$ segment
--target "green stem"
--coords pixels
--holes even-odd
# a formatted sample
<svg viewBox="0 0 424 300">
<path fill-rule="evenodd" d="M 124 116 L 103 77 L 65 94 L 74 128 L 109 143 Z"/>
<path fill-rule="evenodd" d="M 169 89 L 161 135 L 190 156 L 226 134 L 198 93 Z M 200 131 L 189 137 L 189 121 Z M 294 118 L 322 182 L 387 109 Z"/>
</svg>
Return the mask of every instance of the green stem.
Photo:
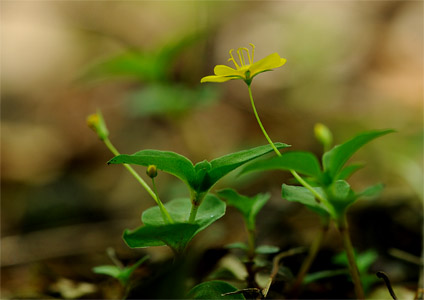
<svg viewBox="0 0 424 300">
<path fill-rule="evenodd" d="M 357 299 L 365 299 L 359 272 L 354 255 L 354 251 L 349 234 L 347 221 L 345 215 L 339 220 L 338 227 L 339 231 L 342 237 L 343 241 L 344 248 L 348 259 L 349 266 L 349 270 L 354 284 L 354 288 Z"/>
<path fill-rule="evenodd" d="M 297 299 L 303 281 L 317 255 L 322 243 L 324 236 L 328 229 L 328 222 L 322 226 L 309 250 L 308 254 L 306 258 L 303 262 L 300 269 L 295 282 L 292 288 L 292 298 Z"/>
<path fill-rule="evenodd" d="M 248 237 L 248 256 L 249 260 L 253 261 L 253 260 L 255 256 L 255 229 L 247 229 Z"/>
<path fill-rule="evenodd" d="M 172 224 L 173 222 L 171 217 L 164 206 L 155 193 L 140 176 L 131 166 L 127 164 L 123 164 L 123 165 L 134 177 L 142 186 L 149 194 L 154 200 L 160 208 L 162 213 L 163 210 L 167 216 L 167 220 L 168 218 Z M 107 137 L 103 141 L 107 147 L 115 156 L 120 155 L 119 151 L 118 151 Z"/>
<path fill-rule="evenodd" d="M 157 201 L 157 203 L 161 212 L 163 218 L 165 223 L 174 223 L 174 222 L 172 218 L 161 201 L 157 192 L 156 186 L 154 178 L 152 178 L 152 182 L 153 188 Z"/>
<path fill-rule="evenodd" d="M 252 108 L 257 121 L 264 135 L 268 142 L 279 157 L 281 154 L 275 146 L 274 144 L 268 135 L 264 127 L 263 126 L 259 116 L 256 109 L 254 102 L 250 85 L 248 85 L 249 96 L 251 101 Z"/>
<path fill-rule="evenodd" d="M 190 223 L 194 223 L 197 213 L 199 207 L 200 206 L 195 203 L 194 205 L 192 202 L 192 205 L 189 218 L 188 222 Z"/>
<path fill-rule="evenodd" d="M 274 144 L 267 133 L 261 121 L 256 109 L 254 102 L 250 85 L 248 85 L 249 96 L 251 101 L 252 108 L 257 121 L 264 135 L 268 142 L 274 150 L 277 155 L 281 157 L 281 154 L 275 146 Z M 291 169 L 292 170 L 289 170 L 292 174 L 299 182 L 301 184 L 311 192 L 320 202 L 327 203 L 326 199 L 325 199 L 318 193 L 304 180 L 301 177 L 296 171 Z"/>
</svg>

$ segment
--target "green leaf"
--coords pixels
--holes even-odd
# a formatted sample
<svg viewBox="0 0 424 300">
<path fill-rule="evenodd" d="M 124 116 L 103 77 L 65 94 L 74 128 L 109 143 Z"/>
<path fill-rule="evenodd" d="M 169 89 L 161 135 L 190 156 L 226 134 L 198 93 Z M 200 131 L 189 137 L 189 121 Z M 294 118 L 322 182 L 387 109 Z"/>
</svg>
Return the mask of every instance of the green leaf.
<svg viewBox="0 0 424 300">
<path fill-rule="evenodd" d="M 155 150 L 143 150 L 130 155 L 125 154 L 116 156 L 107 162 L 110 164 L 120 164 L 124 163 L 129 164 L 133 164 L 145 166 L 152 165 L 156 165 L 157 169 L 158 169 L 176 176 L 187 184 L 191 186 L 196 182 L 196 175 L 193 164 L 190 160 L 183 156 L 174 152 Z"/>
<path fill-rule="evenodd" d="M 226 200 L 227 204 L 234 207 L 241 212 L 244 218 L 247 225 L 248 229 L 253 230 L 255 229 L 256 216 L 269 199 L 271 194 L 259 194 L 255 196 L 251 197 L 244 196 L 239 194 L 233 189 L 225 189 L 217 192 L 218 195 L 225 200 Z"/>
<path fill-rule="evenodd" d="M 223 156 L 219 158 L 215 159 L 211 161 L 211 169 L 209 172 L 209 179 L 207 184 L 211 186 L 224 176 L 235 169 L 250 161 L 273 151 L 272 145 L 265 145 L 250 149 L 241 151 Z M 283 143 L 274 143 L 274 146 L 279 149 L 290 147 L 291 146 Z"/>
<path fill-rule="evenodd" d="M 309 190 L 304 187 L 296 186 L 292 186 L 284 184 L 282 186 L 282 198 L 286 199 L 286 200 L 300 203 L 304 205 L 313 211 L 324 217 L 329 217 L 330 213 L 331 215 L 330 209 L 325 206 L 321 203 L 317 202 L 314 196 Z M 315 191 L 320 194 L 323 198 L 327 198 L 325 194 L 321 188 L 315 187 Z"/>
<path fill-rule="evenodd" d="M 187 297 L 189 299 L 246 299 L 242 294 L 234 294 L 230 295 L 222 296 L 223 294 L 237 291 L 237 288 L 223 281 L 207 281 L 209 282 L 204 282 L 194 287 L 188 292 Z"/>
<path fill-rule="evenodd" d="M 248 249 L 248 245 L 247 247 L 246 243 L 240 242 L 235 242 L 237 243 L 232 243 L 225 246 L 225 248 L 230 249 L 237 249 L 246 250 Z"/>
<path fill-rule="evenodd" d="M 118 279 L 118 278 L 121 273 L 121 269 L 118 267 L 114 265 L 100 265 L 102 266 L 97 266 L 92 269 L 93 272 L 97 274 L 107 275 Z"/>
<path fill-rule="evenodd" d="M 268 245 L 261 245 L 256 248 L 255 251 L 258 254 L 272 254 L 276 253 L 280 251 L 280 248 L 276 246 Z"/>
<path fill-rule="evenodd" d="M 124 285 L 128 284 L 129 281 L 132 274 L 142 263 L 146 261 L 149 257 L 148 255 L 147 255 L 137 261 L 134 265 L 122 268 L 119 267 L 115 265 L 108 265 L 98 266 L 93 268 L 93 272 L 99 274 L 107 275 L 113 277 L 117 279 Z"/>
<path fill-rule="evenodd" d="M 384 185 L 382 184 L 377 184 L 372 186 L 371 186 L 360 192 L 356 194 L 356 196 L 357 198 L 362 197 L 374 197 L 379 195 L 382 191 L 384 187 Z"/>
<path fill-rule="evenodd" d="M 352 155 L 363 146 L 367 143 L 378 137 L 382 136 L 389 133 L 394 132 L 393 130 L 381 130 L 379 131 L 372 131 L 363 133 L 344 143 L 336 146 L 327 152 L 323 156 L 323 161 L 324 171 L 328 173 L 331 178 L 335 178 L 337 174 Z"/>
<path fill-rule="evenodd" d="M 198 231 L 200 226 L 199 224 L 179 223 L 174 223 L 172 224 L 160 225 L 158 226 L 144 225 L 134 230 L 125 230 L 123 237 L 126 244 L 131 248 L 141 248 L 166 245 L 168 246 L 178 253 L 182 252 L 188 243 Z"/>
<path fill-rule="evenodd" d="M 210 162 L 204 161 L 197 163 L 194 167 L 190 160 L 174 152 L 155 150 L 143 150 L 131 155 L 119 155 L 109 160 L 108 164 L 120 164 L 124 163 L 141 165 L 145 166 L 152 165 L 156 165 L 158 169 L 171 174 L 177 177 L 183 181 L 193 190 L 200 194 L 208 191 L 217 181 L 230 172 L 242 165 L 254 159 L 273 151 L 273 148 L 269 145 L 266 145 L 226 155 L 222 157 L 215 159 Z M 278 149 L 288 147 L 288 145 L 281 143 L 274 144 Z"/>
<path fill-rule="evenodd" d="M 241 172 L 244 173 L 255 171 L 276 170 L 294 170 L 302 174 L 314 177 L 319 181 L 321 177 L 321 172 L 320 165 L 317 159 L 311 152 L 295 151 L 291 152 L 284 153 L 280 156 L 274 157 L 270 159 L 261 161 L 255 162 L 245 167 Z"/>
<path fill-rule="evenodd" d="M 195 235 L 207 227 L 220 218 L 225 214 L 226 208 L 225 203 L 212 194 L 207 194 L 198 209 L 195 222 L 199 226 L 197 230 L 194 234 Z M 191 209 L 191 201 L 187 198 L 183 198 L 179 199 L 175 199 L 169 202 L 164 205 L 175 222 L 182 223 L 188 222 Z M 162 215 L 158 206 L 154 206 L 144 211 L 142 215 L 142 222 L 146 225 L 156 226 L 165 224 Z"/>
<path fill-rule="evenodd" d="M 353 173 L 364 167 L 364 164 L 353 164 L 348 166 L 347 166 L 340 171 L 336 176 L 334 179 L 335 180 L 345 180 L 349 178 Z"/>
</svg>

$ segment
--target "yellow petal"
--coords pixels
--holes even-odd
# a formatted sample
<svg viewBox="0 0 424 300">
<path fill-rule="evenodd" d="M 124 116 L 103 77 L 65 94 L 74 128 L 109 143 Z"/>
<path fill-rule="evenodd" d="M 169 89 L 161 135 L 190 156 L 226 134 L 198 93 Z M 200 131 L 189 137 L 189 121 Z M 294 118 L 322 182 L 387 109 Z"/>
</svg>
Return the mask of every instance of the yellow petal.
<svg viewBox="0 0 424 300">
<path fill-rule="evenodd" d="M 240 74 L 237 70 L 225 65 L 217 65 L 216 67 L 215 65 L 214 71 L 215 75 L 220 76 L 240 76 Z"/>
<path fill-rule="evenodd" d="M 278 53 L 273 53 L 251 65 L 249 68 L 252 78 L 256 74 L 262 72 L 272 69 L 280 67 L 285 64 L 286 60 L 286 59 L 280 57 Z"/>
<path fill-rule="evenodd" d="M 235 79 L 231 77 L 219 76 L 218 76 L 213 75 L 204 77 L 201 79 L 201 83 L 208 82 L 225 82 L 233 79 Z"/>
</svg>

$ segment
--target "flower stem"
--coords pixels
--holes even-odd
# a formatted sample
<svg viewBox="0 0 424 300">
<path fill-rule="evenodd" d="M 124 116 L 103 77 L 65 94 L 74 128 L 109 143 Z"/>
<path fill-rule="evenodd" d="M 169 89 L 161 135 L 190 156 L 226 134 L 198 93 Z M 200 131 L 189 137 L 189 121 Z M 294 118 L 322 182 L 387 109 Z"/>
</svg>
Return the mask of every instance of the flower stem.
<svg viewBox="0 0 424 300">
<path fill-rule="evenodd" d="M 166 209 L 156 194 L 147 184 L 140 176 L 131 166 L 127 164 L 123 164 L 123 165 L 134 177 L 142 186 L 149 194 L 154 200 L 157 204 L 161 210 L 162 214 L 166 213 L 166 218 L 168 219 L 170 223 L 174 223 L 171 217 Z M 103 141 L 107 147 L 115 156 L 120 155 L 119 151 L 117 150 L 108 138 L 104 138 Z"/>
<path fill-rule="evenodd" d="M 259 125 L 264 135 L 268 142 L 279 157 L 281 154 L 275 146 L 274 144 L 268 135 L 264 127 L 263 126 L 259 116 L 256 109 L 254 102 L 250 85 L 248 85 L 248 89 L 252 107 L 253 109 L 254 114 Z"/>
<path fill-rule="evenodd" d="M 339 220 L 338 227 L 339 231 L 342 237 L 343 241 L 344 248 L 348 259 L 349 269 L 354 285 L 354 288 L 357 299 L 365 299 L 359 272 L 354 255 L 354 251 L 349 234 L 347 221 L 345 215 Z"/>
<path fill-rule="evenodd" d="M 254 102 L 250 85 L 248 85 L 249 96 L 251 101 L 252 108 L 257 121 L 264 135 L 268 142 L 274 150 L 277 155 L 281 157 L 281 154 L 275 146 L 274 144 L 268 135 L 261 121 L 256 109 Z M 322 202 L 327 203 L 326 199 L 325 199 L 312 188 L 295 170 L 291 169 L 290 171 L 293 176 L 299 181 L 299 183 L 309 190 L 315 197 L 319 202 Z"/>
</svg>

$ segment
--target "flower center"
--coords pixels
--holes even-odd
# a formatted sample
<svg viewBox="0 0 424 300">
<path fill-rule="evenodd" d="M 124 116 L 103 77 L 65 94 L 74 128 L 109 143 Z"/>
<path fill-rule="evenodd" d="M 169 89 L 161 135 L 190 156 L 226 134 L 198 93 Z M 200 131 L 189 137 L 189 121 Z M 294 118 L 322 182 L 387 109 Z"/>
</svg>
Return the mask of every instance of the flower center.
<svg viewBox="0 0 424 300">
<path fill-rule="evenodd" d="M 232 53 L 234 49 L 229 50 L 230 58 L 227 60 L 233 62 L 237 70 L 246 69 L 252 64 L 253 64 L 254 54 L 255 45 L 251 43 L 249 44 L 252 48 L 252 53 L 250 56 L 250 52 L 248 48 L 242 47 L 237 49 L 237 52 L 239 60 L 240 66 L 237 62 L 234 57 Z M 244 52 L 246 52 L 248 63 L 246 61 L 244 56 Z"/>
</svg>

